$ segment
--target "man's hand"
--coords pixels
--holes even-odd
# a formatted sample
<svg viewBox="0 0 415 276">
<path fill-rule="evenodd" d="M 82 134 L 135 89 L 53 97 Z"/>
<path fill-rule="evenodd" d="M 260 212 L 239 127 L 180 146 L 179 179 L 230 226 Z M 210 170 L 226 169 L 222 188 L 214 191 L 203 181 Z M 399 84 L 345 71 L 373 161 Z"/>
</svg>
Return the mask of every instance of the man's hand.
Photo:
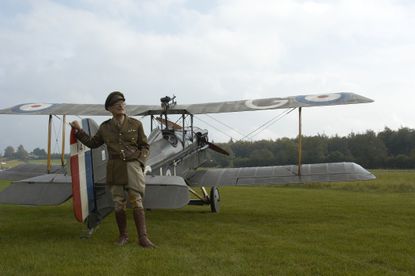
<svg viewBox="0 0 415 276">
<path fill-rule="evenodd" d="M 78 121 L 74 121 L 68 124 L 72 125 L 70 126 L 73 128 L 77 130 L 80 130 L 81 128 L 81 127 Z"/>
</svg>

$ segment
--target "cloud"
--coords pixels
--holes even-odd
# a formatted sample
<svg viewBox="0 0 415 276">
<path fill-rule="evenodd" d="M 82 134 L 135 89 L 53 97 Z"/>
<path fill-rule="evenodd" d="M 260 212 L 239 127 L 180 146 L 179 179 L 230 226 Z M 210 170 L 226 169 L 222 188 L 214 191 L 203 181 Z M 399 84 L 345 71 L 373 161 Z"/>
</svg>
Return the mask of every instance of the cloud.
<svg viewBox="0 0 415 276">
<path fill-rule="evenodd" d="M 407 100 L 415 84 L 411 72 L 415 71 L 413 48 L 415 43 L 413 12 L 415 7 L 410 1 L 373 1 L 254 1 L 208 1 L 202 6 L 193 1 L 114 1 L 42 1 L 24 2 L 8 1 L 0 15 L 0 40 L 6 42 L 0 45 L 0 92 L 2 97 L 0 108 L 26 102 L 57 102 L 102 103 L 109 91 L 120 90 L 125 92 L 128 102 L 139 104 L 157 104 L 158 98 L 175 93 L 180 103 L 206 102 L 315 93 L 350 91 L 361 93 L 376 100 L 375 104 L 337 109 L 309 109 L 305 133 L 347 134 L 350 130 L 361 131 L 371 128 L 382 129 L 384 125 L 392 127 L 413 126 L 413 116 L 411 103 Z M 266 111 L 229 117 L 222 114 L 229 124 L 246 133 L 273 116 Z M 257 137 L 296 136 L 296 116 L 287 123 L 281 122 Z M 0 125 L 8 132 L 17 133 L 15 119 L 0 117 Z M 212 129 L 211 135 L 215 140 L 228 139 Z M 15 141 L 9 139 L 1 141 L 0 149 Z"/>
</svg>

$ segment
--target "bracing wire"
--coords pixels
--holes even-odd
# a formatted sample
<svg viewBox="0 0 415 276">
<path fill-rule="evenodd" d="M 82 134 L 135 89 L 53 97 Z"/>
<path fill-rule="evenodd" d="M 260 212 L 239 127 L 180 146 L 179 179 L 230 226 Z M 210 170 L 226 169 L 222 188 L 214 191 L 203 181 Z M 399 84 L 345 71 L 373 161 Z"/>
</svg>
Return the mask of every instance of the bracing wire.
<svg viewBox="0 0 415 276">
<path fill-rule="evenodd" d="M 59 141 L 61 130 L 61 124 L 59 124 L 59 129 L 57 133 L 56 129 L 55 124 L 53 121 L 52 127 L 54 134 L 55 140 L 54 149 L 54 153 L 60 153 Z M 60 120 L 61 120 L 58 116 L 54 115 L 54 116 Z"/>
<path fill-rule="evenodd" d="M 219 132 L 225 135 L 226 136 L 227 136 L 233 140 L 237 140 L 235 138 L 221 130 L 213 125 L 202 119 L 200 117 L 194 116 L 194 118 L 200 121 L 213 128 Z"/>
<path fill-rule="evenodd" d="M 229 125 L 219 120 L 208 114 L 203 114 L 206 116 L 217 122 L 237 133 L 243 137 L 244 135 L 243 133 Z"/>
<path fill-rule="evenodd" d="M 257 128 L 241 138 L 240 140 L 242 140 L 246 139 L 251 136 L 250 140 L 251 139 L 260 133 L 273 124 L 281 119 L 286 116 L 294 110 L 295 110 L 295 108 L 291 108 L 286 110 L 274 117 L 269 120 L 261 125 Z"/>
<path fill-rule="evenodd" d="M 240 141 L 247 140 L 249 136 L 250 138 L 248 139 L 251 139 L 257 135 L 276 122 L 280 120 L 287 115 L 292 112 L 296 108 L 290 108 L 292 109 L 287 109 L 275 116 L 269 120 L 262 124 L 257 128 L 245 135 L 239 131 L 219 120 L 218 120 L 212 116 L 205 114 L 204 115 L 212 119 L 222 125 L 234 131 L 242 136 L 242 138 L 240 139 L 236 139 L 213 125 L 204 120 L 203 120 L 199 117 L 194 117 L 211 127 L 235 141 Z"/>
</svg>

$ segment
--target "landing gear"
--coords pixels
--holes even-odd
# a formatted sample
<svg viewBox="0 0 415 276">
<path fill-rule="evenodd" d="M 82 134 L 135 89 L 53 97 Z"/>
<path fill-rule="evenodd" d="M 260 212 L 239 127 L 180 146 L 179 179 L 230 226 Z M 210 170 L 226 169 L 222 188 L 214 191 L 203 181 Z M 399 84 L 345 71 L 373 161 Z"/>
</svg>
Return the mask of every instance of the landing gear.
<svg viewBox="0 0 415 276">
<path fill-rule="evenodd" d="M 213 186 L 210 191 L 210 202 L 211 212 L 216 213 L 218 213 L 220 210 L 220 196 L 219 189 L 214 186 Z"/>
<path fill-rule="evenodd" d="M 203 196 L 198 194 L 198 193 L 191 188 L 189 186 L 188 188 L 191 193 L 199 199 L 192 199 L 189 201 L 189 205 L 210 205 L 211 212 L 214 213 L 218 213 L 220 210 L 220 195 L 219 190 L 218 188 L 213 186 L 211 189 L 209 195 L 207 192 L 205 188 L 204 187 L 200 188 L 202 189 Z"/>
</svg>

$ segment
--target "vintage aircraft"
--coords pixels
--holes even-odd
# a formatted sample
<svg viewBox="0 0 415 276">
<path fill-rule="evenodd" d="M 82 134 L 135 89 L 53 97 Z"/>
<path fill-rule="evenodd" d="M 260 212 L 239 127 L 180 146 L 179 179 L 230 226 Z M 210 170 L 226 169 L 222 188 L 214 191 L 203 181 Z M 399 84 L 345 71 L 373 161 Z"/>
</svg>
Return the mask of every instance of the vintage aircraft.
<svg viewBox="0 0 415 276">
<path fill-rule="evenodd" d="M 301 111 L 303 107 L 343 105 L 374 102 L 372 100 L 353 93 L 343 92 L 326 94 L 293 96 L 284 98 L 275 98 L 183 105 L 177 104 L 174 97 L 161 97 L 161 105 L 129 105 L 127 109 L 129 116 L 149 116 L 151 121 L 151 131 L 148 137 L 151 150 L 146 169 L 146 189 L 144 205 L 147 209 L 179 208 L 188 204 L 197 205 L 210 205 L 212 213 L 220 210 L 220 196 L 217 186 L 234 185 L 259 185 L 263 184 L 276 185 L 298 183 L 365 180 L 374 179 L 374 175 L 357 164 L 349 162 L 314 164 L 302 164 L 301 137 Z M 299 119 L 298 152 L 298 163 L 294 165 L 236 168 L 202 168 L 207 159 L 207 150 L 211 150 L 227 155 L 226 151 L 208 140 L 208 131 L 197 127 L 193 123 L 194 115 L 201 114 L 266 110 L 270 109 L 298 109 Z M 25 176 L 35 176 L 14 182 L 0 193 L 0 204 L 47 205 L 57 205 L 66 201 L 74 194 L 71 184 L 71 176 L 64 171 L 51 173 L 52 168 L 48 160 L 48 175 L 35 168 Z M 85 222 L 89 229 L 94 229 L 101 220 L 112 211 L 112 202 L 105 184 L 105 165 L 108 158 L 105 146 L 92 150 L 93 197 L 88 207 L 87 214 L 78 220 Z M 49 126 L 51 126 L 52 116 L 62 115 L 65 126 L 66 115 L 110 116 L 101 104 L 74 104 L 28 103 L 0 110 L 0 114 L 25 115 L 49 115 Z M 82 119 L 82 126 L 92 134 L 96 132 L 98 125 L 91 119 Z M 62 127 L 62 152 L 65 152 L 65 127 Z M 170 115 L 179 117 L 179 121 L 173 122 L 168 119 Z M 48 151 L 50 155 L 50 130 L 49 134 Z M 76 147 L 76 141 L 71 141 L 71 147 Z M 201 195 L 196 191 L 197 187 L 201 187 Z M 209 194 L 204 187 L 212 187 Z M 198 199 L 190 199 L 191 194 Z"/>
</svg>

